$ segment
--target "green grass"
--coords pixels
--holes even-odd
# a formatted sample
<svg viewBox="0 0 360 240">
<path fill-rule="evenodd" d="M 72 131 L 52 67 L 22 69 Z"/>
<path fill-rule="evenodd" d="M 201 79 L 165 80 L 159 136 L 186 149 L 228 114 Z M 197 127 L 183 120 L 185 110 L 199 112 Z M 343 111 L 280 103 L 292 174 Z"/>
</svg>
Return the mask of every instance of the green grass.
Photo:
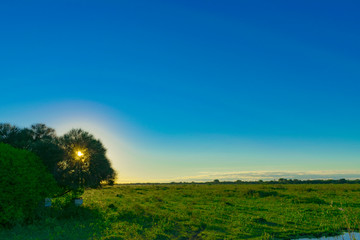
<svg viewBox="0 0 360 240">
<path fill-rule="evenodd" d="M 287 239 L 308 236 L 336 235 L 343 231 L 355 230 L 360 231 L 360 184 L 314 185 L 209 185 L 192 184 L 188 185 L 119 185 L 96 190 L 86 190 L 83 196 L 85 205 L 77 208 L 72 206 L 64 207 L 59 200 L 52 208 L 40 213 L 39 219 L 31 225 L 17 226 L 11 229 L 0 229 L 0 239 L 176 239 Z"/>
</svg>

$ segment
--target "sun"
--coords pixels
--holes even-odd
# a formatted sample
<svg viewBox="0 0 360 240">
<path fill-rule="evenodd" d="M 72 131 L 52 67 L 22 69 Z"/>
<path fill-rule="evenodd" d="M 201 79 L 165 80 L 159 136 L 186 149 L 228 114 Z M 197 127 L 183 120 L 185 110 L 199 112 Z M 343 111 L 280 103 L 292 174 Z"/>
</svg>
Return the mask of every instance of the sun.
<svg viewBox="0 0 360 240">
<path fill-rule="evenodd" d="M 77 151 L 77 155 L 80 157 L 82 157 L 84 155 L 81 151 Z"/>
</svg>

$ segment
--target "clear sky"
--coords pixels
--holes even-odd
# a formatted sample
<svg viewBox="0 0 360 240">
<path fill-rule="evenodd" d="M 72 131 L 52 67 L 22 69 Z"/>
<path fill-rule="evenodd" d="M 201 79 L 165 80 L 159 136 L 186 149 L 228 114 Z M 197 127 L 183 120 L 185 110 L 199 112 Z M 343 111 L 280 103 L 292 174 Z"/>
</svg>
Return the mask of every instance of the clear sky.
<svg viewBox="0 0 360 240">
<path fill-rule="evenodd" d="M 360 3 L 356 1 L 182 1 L 0 1 L 0 122 L 9 122 L 23 128 L 39 121 L 55 128 L 60 135 L 74 127 L 80 127 L 100 138 L 108 149 L 108 155 L 119 174 L 119 182 L 158 181 L 186 181 L 253 179 L 337 177 L 360 178 L 360 80 Z"/>
</svg>

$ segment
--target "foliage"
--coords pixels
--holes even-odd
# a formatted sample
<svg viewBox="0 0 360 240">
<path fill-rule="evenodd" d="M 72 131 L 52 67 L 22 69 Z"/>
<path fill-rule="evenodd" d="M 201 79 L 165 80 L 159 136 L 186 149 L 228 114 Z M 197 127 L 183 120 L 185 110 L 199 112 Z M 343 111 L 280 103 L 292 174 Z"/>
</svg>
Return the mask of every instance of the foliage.
<svg viewBox="0 0 360 240">
<path fill-rule="evenodd" d="M 62 160 L 64 155 L 63 151 L 57 143 L 57 137 L 54 129 L 48 127 L 44 124 L 36 124 L 32 125 L 30 129 L 26 128 L 22 129 L 18 128 L 9 124 L 0 124 L 0 142 L 6 143 L 11 145 L 16 148 L 25 149 L 30 151 L 34 153 L 39 156 L 42 161 L 47 168 L 50 173 L 54 176 L 56 180 L 59 180 L 57 174 L 57 163 Z"/>
<path fill-rule="evenodd" d="M 99 187 L 102 180 L 113 184 L 115 177 L 115 172 L 106 156 L 106 150 L 100 141 L 96 139 L 90 134 L 80 129 L 74 129 L 60 138 L 56 134 L 55 130 L 43 124 L 35 124 L 28 128 L 21 129 L 6 123 L 0 125 L 0 142 L 6 143 L 18 148 L 29 150 L 39 156 L 49 173 L 53 175 L 59 186 L 65 190 L 80 190 L 84 187 Z M 84 152 L 84 156 L 80 160 L 76 155 L 77 150 Z"/>
<path fill-rule="evenodd" d="M 59 146 L 58 141 L 55 130 L 52 128 L 48 127 L 44 124 L 33 124 L 30 129 L 22 130 L 28 132 L 29 138 L 29 150 L 38 155 L 45 165 L 50 173 L 54 175 L 54 176 L 58 183 L 60 181 L 59 176 L 57 173 L 58 167 L 58 163 L 63 160 L 64 154 L 64 150 Z"/>
<path fill-rule="evenodd" d="M 303 237 L 319 237 L 325 235 L 336 235 L 343 231 L 360 231 L 360 206 L 358 200 L 360 196 L 360 184 L 328 184 L 324 185 L 306 184 L 297 185 L 261 184 L 252 185 L 228 184 L 201 184 L 163 184 L 161 185 L 123 185 L 107 186 L 101 189 L 86 190 L 83 196 L 84 204 L 81 208 L 62 207 L 60 212 L 57 206 L 53 208 L 46 218 L 36 224 L 24 226 L 0 232 L 0 239 L 176 239 L 293 239 Z"/>
<path fill-rule="evenodd" d="M 29 130 L 27 129 L 21 129 L 15 126 L 13 126 L 7 123 L 1 123 L 0 126 L 0 142 L 8 144 L 16 148 L 28 149 L 29 147 L 30 141 L 30 137 Z"/>
<path fill-rule="evenodd" d="M 115 173 L 111 166 L 110 162 L 106 156 L 106 150 L 100 141 L 94 138 L 94 136 L 80 129 L 73 129 L 59 139 L 59 143 L 65 152 L 65 157 L 59 164 L 63 182 L 61 184 L 75 189 L 79 187 L 99 187 L 102 181 L 113 181 L 115 177 Z M 76 156 L 77 152 L 81 152 L 82 156 Z"/>
<path fill-rule="evenodd" d="M 0 198 L 0 225 L 11 225 L 31 219 L 40 202 L 44 200 L 45 197 L 49 197 L 57 191 L 56 183 L 52 176 L 47 172 L 41 161 L 37 156 L 30 152 L 25 150 L 16 149 L 6 144 L 0 143 L 0 187 L 1 191 Z"/>
<path fill-rule="evenodd" d="M 254 181 L 244 181 L 240 180 L 232 181 L 220 181 L 217 179 L 211 182 L 207 182 L 197 183 L 198 184 L 242 184 L 246 185 L 263 184 L 282 184 L 280 185 L 289 184 L 346 184 L 344 183 L 353 184 L 360 184 L 360 178 L 351 180 L 349 179 L 319 179 L 311 180 L 305 179 L 307 180 L 291 179 L 279 178 L 278 180 L 274 180 L 266 181 L 262 180 Z M 185 182 L 173 182 L 170 184 L 191 184 L 193 183 Z"/>
<path fill-rule="evenodd" d="M 39 156 L 43 163 L 46 167 L 49 173 L 51 173 L 59 184 L 61 181 L 61 177 L 59 173 L 58 172 L 58 163 L 62 161 L 64 157 L 64 151 L 57 143 L 50 141 L 37 141 L 32 144 L 31 152 L 35 153 L 38 157 Z"/>
<path fill-rule="evenodd" d="M 15 141 L 13 140 L 18 132 L 21 130 L 16 127 L 11 125 L 12 124 L 5 123 L 1 123 L 0 126 L 0 142 L 6 143 L 10 144 L 11 143 Z"/>
</svg>

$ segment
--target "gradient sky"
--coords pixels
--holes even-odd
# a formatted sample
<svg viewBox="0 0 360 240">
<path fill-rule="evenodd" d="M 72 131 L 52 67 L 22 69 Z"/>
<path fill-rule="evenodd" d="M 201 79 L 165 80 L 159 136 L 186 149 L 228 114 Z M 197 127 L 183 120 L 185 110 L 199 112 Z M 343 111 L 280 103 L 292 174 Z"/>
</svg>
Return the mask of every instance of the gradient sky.
<svg viewBox="0 0 360 240">
<path fill-rule="evenodd" d="M 39 121 L 55 128 L 60 135 L 74 127 L 80 127 L 100 138 L 108 149 L 108 155 L 119 174 L 119 182 L 199 181 L 217 179 L 224 180 L 249 179 L 274 179 L 282 176 L 298 178 L 360 178 L 360 93 L 360 18 L 358 1 L 201 1 L 0 1 L 0 122 L 9 122 L 24 128 Z"/>
</svg>

